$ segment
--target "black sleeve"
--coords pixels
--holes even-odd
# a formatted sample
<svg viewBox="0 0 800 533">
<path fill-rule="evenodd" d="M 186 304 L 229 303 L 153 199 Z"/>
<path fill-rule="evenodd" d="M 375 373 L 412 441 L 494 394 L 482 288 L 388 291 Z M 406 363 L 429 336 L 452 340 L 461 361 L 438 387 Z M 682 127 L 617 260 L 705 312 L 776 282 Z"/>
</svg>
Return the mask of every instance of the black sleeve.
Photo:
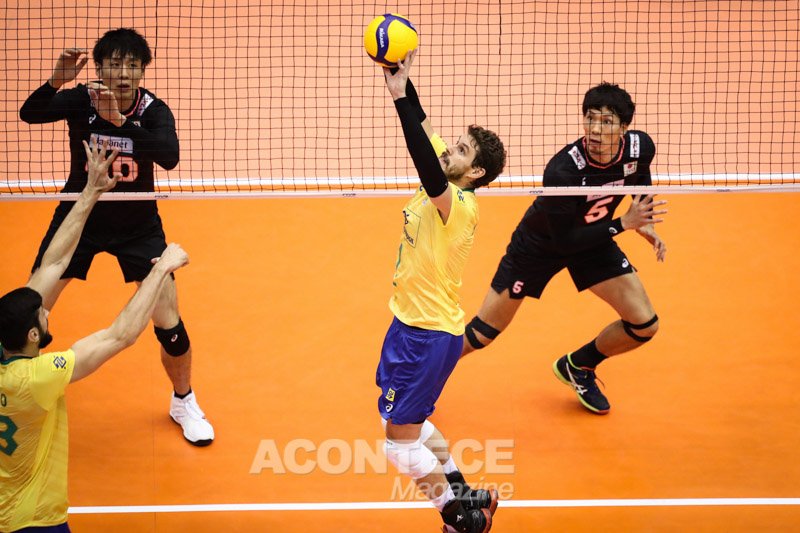
<svg viewBox="0 0 800 533">
<path fill-rule="evenodd" d="M 575 226 L 574 221 L 574 215 L 547 213 L 546 218 L 555 248 L 562 254 L 573 254 L 602 244 L 612 237 L 624 231 L 620 217 L 609 221 L 603 220 L 584 226 Z"/>
<path fill-rule="evenodd" d="M 411 103 L 415 111 L 420 122 L 424 122 L 426 120 L 427 116 L 421 105 L 417 92 L 411 80 L 408 78 L 406 88 L 406 95 L 408 99 Z"/>
<path fill-rule="evenodd" d="M 644 185 L 648 186 L 652 185 L 651 164 L 655 154 L 655 146 L 654 142 L 650 136 L 643 132 L 642 131 L 643 156 L 640 161 L 641 163 L 641 173 L 638 185 Z"/>
<path fill-rule="evenodd" d="M 411 103 L 407 97 L 396 99 L 395 104 L 399 116 L 409 152 L 419 175 L 423 187 L 430 198 L 438 197 L 447 190 L 448 182 L 439 162 L 434 149 L 425 132 Z"/>
<path fill-rule="evenodd" d="M 176 167 L 179 161 L 179 144 L 175 126 L 174 116 L 167 105 L 158 99 L 147 109 L 143 126 L 138 126 L 128 119 L 119 129 L 120 133 L 133 140 L 137 155 L 153 161 L 167 171 Z"/>
<path fill-rule="evenodd" d="M 35 90 L 26 100 L 23 104 L 19 113 L 21 120 L 29 124 L 39 124 L 55 122 L 66 118 L 67 107 L 66 102 L 67 98 L 63 91 L 60 95 L 57 90 L 46 81 L 42 86 Z"/>
</svg>

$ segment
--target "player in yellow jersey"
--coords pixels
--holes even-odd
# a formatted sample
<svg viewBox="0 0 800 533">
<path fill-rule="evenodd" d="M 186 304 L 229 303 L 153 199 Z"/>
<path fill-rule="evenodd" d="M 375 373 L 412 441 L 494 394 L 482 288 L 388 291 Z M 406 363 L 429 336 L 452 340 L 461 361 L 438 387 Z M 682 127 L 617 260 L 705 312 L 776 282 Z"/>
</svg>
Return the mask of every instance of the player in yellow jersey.
<svg viewBox="0 0 800 533">
<path fill-rule="evenodd" d="M 447 148 L 433 130 L 420 104 L 416 91 L 408 78 L 415 56 L 414 50 L 396 68 L 384 71 L 387 87 L 395 103 L 409 152 L 419 175 L 421 186 L 403 209 L 404 224 L 390 307 L 395 317 L 384 340 L 376 381 L 381 390 L 378 406 L 385 425 L 387 457 L 401 472 L 410 475 L 441 513 L 446 531 L 489 532 L 497 502 L 497 491 L 471 490 L 450 456 L 443 436 L 427 419 L 433 412 L 438 398 L 461 353 L 464 329 L 464 314 L 459 305 L 459 292 L 463 269 L 472 245 L 479 214 L 474 190 L 491 182 L 499 175 L 505 165 L 506 153 L 501 141 L 496 134 L 478 126 L 470 126 L 453 147 Z"/>
<path fill-rule="evenodd" d="M 120 176 L 108 177 L 108 169 L 118 154 L 115 149 L 107 159 L 105 147 L 89 146 L 84 142 L 88 163 L 88 180 L 80 196 L 59 228 L 43 256 L 41 266 L 33 272 L 26 286 L 9 292 L 0 298 L 0 339 L 3 349 L 0 359 L 0 496 L 0 531 L 68 532 L 67 517 L 68 502 L 67 495 L 68 426 L 64 394 L 67 384 L 88 376 L 114 355 L 133 343 L 149 321 L 161 289 L 171 273 L 187 263 L 189 258 L 179 245 L 169 244 L 133 297 L 110 327 L 77 341 L 70 349 L 60 352 L 40 353 L 52 340 L 48 325 L 48 312 L 42 307 L 43 299 L 51 295 L 70 261 L 90 212 L 102 193 L 114 187 Z"/>
</svg>

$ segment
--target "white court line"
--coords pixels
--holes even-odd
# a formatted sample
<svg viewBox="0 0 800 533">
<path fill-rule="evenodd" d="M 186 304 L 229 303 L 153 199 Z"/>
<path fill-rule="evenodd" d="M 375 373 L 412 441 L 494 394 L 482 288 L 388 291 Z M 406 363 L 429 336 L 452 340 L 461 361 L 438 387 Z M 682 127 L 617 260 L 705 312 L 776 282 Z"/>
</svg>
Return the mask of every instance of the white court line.
<svg viewBox="0 0 800 533">
<path fill-rule="evenodd" d="M 319 503 L 273 503 L 239 504 L 164 505 L 138 506 L 101 506 L 69 507 L 69 514 L 109 514 L 154 513 L 209 512 L 274 511 L 384 510 L 431 508 L 430 502 L 416 501 L 414 502 L 341 502 Z M 505 500 L 500 502 L 499 506 L 509 508 L 553 508 L 576 507 L 664 507 L 687 506 L 761 506 L 800 505 L 800 498 L 692 498 L 688 499 L 606 499 L 584 500 Z"/>
</svg>

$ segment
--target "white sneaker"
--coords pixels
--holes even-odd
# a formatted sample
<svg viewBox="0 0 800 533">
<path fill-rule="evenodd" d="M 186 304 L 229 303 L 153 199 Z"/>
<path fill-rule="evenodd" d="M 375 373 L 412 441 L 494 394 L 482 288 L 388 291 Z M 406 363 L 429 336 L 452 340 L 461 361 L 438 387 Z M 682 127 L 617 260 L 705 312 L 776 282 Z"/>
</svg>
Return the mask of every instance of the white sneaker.
<svg viewBox="0 0 800 533">
<path fill-rule="evenodd" d="M 207 446 L 214 440 L 214 431 L 212 426 L 206 419 L 204 414 L 197 402 L 194 391 L 184 398 L 180 399 L 172 395 L 170 409 L 170 415 L 173 420 L 182 427 L 185 439 L 195 446 Z"/>
</svg>

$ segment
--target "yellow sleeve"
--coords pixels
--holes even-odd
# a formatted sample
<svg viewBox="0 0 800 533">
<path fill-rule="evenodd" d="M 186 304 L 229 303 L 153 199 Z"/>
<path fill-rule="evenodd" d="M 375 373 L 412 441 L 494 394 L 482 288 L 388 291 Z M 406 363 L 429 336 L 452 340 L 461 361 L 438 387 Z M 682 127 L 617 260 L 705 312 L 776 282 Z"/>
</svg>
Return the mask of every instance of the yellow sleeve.
<svg viewBox="0 0 800 533">
<path fill-rule="evenodd" d="M 55 406 L 57 401 L 63 394 L 70 381 L 74 369 L 75 357 L 74 353 L 71 349 L 64 352 L 55 352 L 42 354 L 34 359 L 30 384 L 31 393 L 35 401 L 45 410 L 50 410 Z"/>
<path fill-rule="evenodd" d="M 435 151 L 437 156 L 441 156 L 447 149 L 447 145 L 441 137 L 435 132 L 430 139 L 430 141 Z"/>
</svg>

